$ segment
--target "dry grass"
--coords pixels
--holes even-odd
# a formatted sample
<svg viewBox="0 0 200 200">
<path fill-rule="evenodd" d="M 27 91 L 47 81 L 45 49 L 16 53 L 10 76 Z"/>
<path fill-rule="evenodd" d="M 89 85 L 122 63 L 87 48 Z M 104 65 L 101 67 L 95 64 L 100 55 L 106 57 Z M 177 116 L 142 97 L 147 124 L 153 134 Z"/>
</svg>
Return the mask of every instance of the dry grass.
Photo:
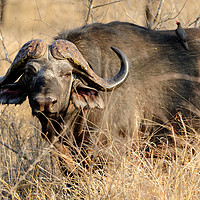
<svg viewBox="0 0 200 200">
<path fill-rule="evenodd" d="M 200 165 L 200 135 L 194 132 L 190 134 L 179 136 L 172 132 L 174 139 L 173 145 L 163 142 L 158 148 L 154 143 L 150 143 L 147 137 L 136 146 L 125 151 L 119 150 L 115 148 L 115 143 L 112 143 L 110 149 L 98 149 L 98 153 L 105 152 L 112 157 L 112 161 L 104 156 L 103 165 L 104 169 L 94 172 L 89 172 L 82 168 L 82 177 L 74 176 L 75 182 L 69 177 L 63 177 L 59 169 L 56 159 L 52 154 L 52 149 L 50 145 L 41 138 L 39 130 L 34 128 L 39 126 L 36 121 L 25 120 L 24 117 L 18 117 L 12 112 L 13 108 L 10 106 L 3 110 L 0 118 L 1 128 L 0 141 L 8 146 L 1 145 L 0 154 L 1 161 L 0 163 L 1 175 L 0 182 L 1 194 L 3 199 L 34 199 L 81 199 L 82 196 L 86 199 L 200 199 L 200 181 L 199 177 Z M 70 182 L 73 187 L 69 189 L 68 185 Z M 90 165 L 95 168 L 95 163 Z M 70 189 L 71 194 L 67 193 Z"/>
<path fill-rule="evenodd" d="M 173 139 L 173 143 L 162 142 L 157 146 L 146 138 L 130 149 L 126 145 L 119 150 L 114 147 L 117 144 L 111 143 L 112 148 L 106 149 L 98 149 L 97 152 L 106 152 L 112 157 L 112 161 L 105 157 L 102 162 L 104 170 L 100 170 L 95 172 L 82 170 L 82 177 L 75 177 L 72 188 L 68 189 L 68 185 L 73 179 L 69 177 L 63 177 L 59 169 L 58 163 L 50 145 L 41 138 L 40 130 L 40 126 L 37 120 L 31 116 L 28 101 L 20 106 L 1 106 L 0 123 L 0 195 L 1 199 L 116 199 L 200 199 L 200 134 L 196 132 L 191 128 L 185 129 L 186 124 L 183 122 L 180 128 L 184 134 L 180 136 L 175 133 L 172 128 L 170 133 Z M 54 0 L 34 1 L 24 0 L 20 1 L 14 0 L 7 0 L 8 3 L 5 8 L 5 21 L 0 27 L 8 53 L 10 59 L 12 60 L 21 46 L 30 39 L 37 38 L 43 39 L 47 41 L 51 41 L 53 36 L 63 28 L 73 28 L 84 24 L 87 18 L 89 4 L 87 0 Z M 108 0 L 95 0 L 88 22 L 108 22 L 114 20 L 128 21 L 143 25 L 145 24 L 145 17 L 144 13 L 145 1 L 129 0 L 94 9 L 95 6 L 111 2 Z M 180 20 L 186 28 L 199 16 L 200 5 L 199 0 L 169 0 L 163 5 L 157 28 L 162 29 L 175 28 L 175 21 Z M 10 64 L 6 61 L 3 47 L 0 43 L 0 64 L 2 68 L 0 75 L 3 75 Z M 95 168 L 95 162 L 92 166 Z M 186 3 L 182 10 L 185 1 Z"/>
</svg>

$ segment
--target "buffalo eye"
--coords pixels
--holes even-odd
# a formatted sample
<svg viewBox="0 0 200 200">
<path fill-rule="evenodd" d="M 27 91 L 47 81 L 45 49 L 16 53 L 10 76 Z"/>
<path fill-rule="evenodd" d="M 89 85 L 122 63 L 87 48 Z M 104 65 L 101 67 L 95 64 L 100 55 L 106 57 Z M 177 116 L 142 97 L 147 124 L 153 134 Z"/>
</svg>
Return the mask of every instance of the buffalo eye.
<svg viewBox="0 0 200 200">
<path fill-rule="evenodd" d="M 71 73 L 69 73 L 71 72 L 67 73 L 64 75 L 66 78 L 71 77 Z"/>
<path fill-rule="evenodd" d="M 27 78 L 30 78 L 36 75 L 36 70 L 33 68 L 29 68 L 25 69 L 25 74 Z"/>
</svg>

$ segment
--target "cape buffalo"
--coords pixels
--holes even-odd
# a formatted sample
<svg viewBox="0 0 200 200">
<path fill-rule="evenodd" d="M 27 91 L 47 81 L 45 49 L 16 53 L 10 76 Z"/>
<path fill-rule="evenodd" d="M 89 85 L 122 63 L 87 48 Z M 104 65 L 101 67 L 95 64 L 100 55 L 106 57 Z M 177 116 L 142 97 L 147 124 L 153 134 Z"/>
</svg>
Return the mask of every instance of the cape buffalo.
<svg viewBox="0 0 200 200">
<path fill-rule="evenodd" d="M 5 75 L 0 80 L 0 102 L 4 104 L 22 104 L 27 96 L 33 113 L 41 122 L 44 137 L 54 144 L 57 150 L 61 153 L 59 157 L 63 164 L 62 168 L 68 172 L 75 172 L 73 160 L 78 153 L 80 162 L 91 153 L 95 144 L 103 145 L 109 143 L 107 136 L 112 140 L 117 140 L 121 146 L 128 137 L 133 142 L 139 132 L 145 127 L 146 134 L 157 122 L 166 123 L 174 117 L 178 111 L 184 116 L 199 116 L 200 102 L 200 79 L 199 75 L 200 65 L 200 29 L 185 29 L 190 49 L 186 51 L 178 39 L 174 30 L 162 31 L 156 31 L 125 22 L 113 22 L 106 24 L 96 23 L 60 33 L 49 46 L 43 40 L 33 40 L 26 43 L 21 49 Z"/>
</svg>

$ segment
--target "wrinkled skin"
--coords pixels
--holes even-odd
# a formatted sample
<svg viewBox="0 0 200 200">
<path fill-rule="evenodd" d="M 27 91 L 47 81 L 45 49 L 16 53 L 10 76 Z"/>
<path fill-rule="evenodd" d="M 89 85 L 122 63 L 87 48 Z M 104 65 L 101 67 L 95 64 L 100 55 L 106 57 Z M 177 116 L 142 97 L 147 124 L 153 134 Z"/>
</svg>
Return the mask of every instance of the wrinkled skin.
<svg viewBox="0 0 200 200">
<path fill-rule="evenodd" d="M 73 66 L 66 60 L 57 60 L 51 57 L 49 58 L 33 59 L 28 61 L 25 67 L 26 69 L 19 81 L 13 84 L 8 84 L 1 87 L 0 99 L 2 103 L 12 104 L 21 104 L 28 96 L 33 115 L 37 116 L 42 125 L 43 136 L 51 142 L 53 142 L 57 150 L 61 152 L 60 159 L 65 164 L 60 167 L 68 174 L 70 172 L 76 173 L 73 161 L 74 158 L 79 161 L 88 156 L 94 145 L 101 144 L 107 144 L 106 138 L 108 135 L 111 141 L 116 139 L 123 147 L 127 138 L 131 138 L 132 143 L 137 138 L 138 132 L 142 130 L 151 133 L 153 121 L 167 124 L 176 115 L 177 111 L 181 112 L 184 116 L 200 116 L 200 81 L 199 77 L 200 65 L 200 29 L 186 29 L 186 33 L 188 38 L 189 52 L 185 50 L 175 34 L 174 30 L 170 31 L 153 31 L 128 23 L 113 22 L 108 24 L 94 24 L 70 31 L 61 33 L 54 39 L 63 39 L 73 42 L 98 75 L 105 78 L 109 78 L 116 74 L 119 69 L 119 60 L 109 47 L 113 46 L 118 47 L 128 56 L 130 63 L 130 69 L 128 78 L 119 88 L 108 94 L 99 91 L 80 76 L 73 72 Z M 98 137 L 98 142 L 93 140 L 93 136 L 100 132 L 106 133 L 106 137 Z M 58 136 L 58 140 L 54 140 Z"/>
</svg>

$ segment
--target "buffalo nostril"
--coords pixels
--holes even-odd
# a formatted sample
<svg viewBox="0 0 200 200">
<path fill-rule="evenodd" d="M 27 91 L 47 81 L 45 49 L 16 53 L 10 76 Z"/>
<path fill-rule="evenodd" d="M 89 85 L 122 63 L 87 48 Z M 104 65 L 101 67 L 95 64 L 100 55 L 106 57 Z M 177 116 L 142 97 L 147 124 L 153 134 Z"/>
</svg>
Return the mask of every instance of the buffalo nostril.
<svg viewBox="0 0 200 200">
<path fill-rule="evenodd" d="M 58 99 L 53 98 L 49 98 L 46 100 L 46 104 L 44 105 L 51 106 L 52 106 L 56 104 L 57 100 Z"/>
<path fill-rule="evenodd" d="M 38 111 L 46 111 L 51 112 L 53 108 L 54 104 L 55 105 L 57 101 L 57 99 L 53 97 L 35 97 L 33 100 L 36 105 L 37 105 L 38 109 Z"/>
<path fill-rule="evenodd" d="M 53 106 L 56 102 L 57 104 L 57 99 L 53 99 L 52 102 Z"/>
<path fill-rule="evenodd" d="M 52 110 L 54 105 L 56 104 L 57 100 L 55 99 L 48 99 L 48 100 L 45 105 L 46 111 L 47 109 L 50 113 Z"/>
</svg>

